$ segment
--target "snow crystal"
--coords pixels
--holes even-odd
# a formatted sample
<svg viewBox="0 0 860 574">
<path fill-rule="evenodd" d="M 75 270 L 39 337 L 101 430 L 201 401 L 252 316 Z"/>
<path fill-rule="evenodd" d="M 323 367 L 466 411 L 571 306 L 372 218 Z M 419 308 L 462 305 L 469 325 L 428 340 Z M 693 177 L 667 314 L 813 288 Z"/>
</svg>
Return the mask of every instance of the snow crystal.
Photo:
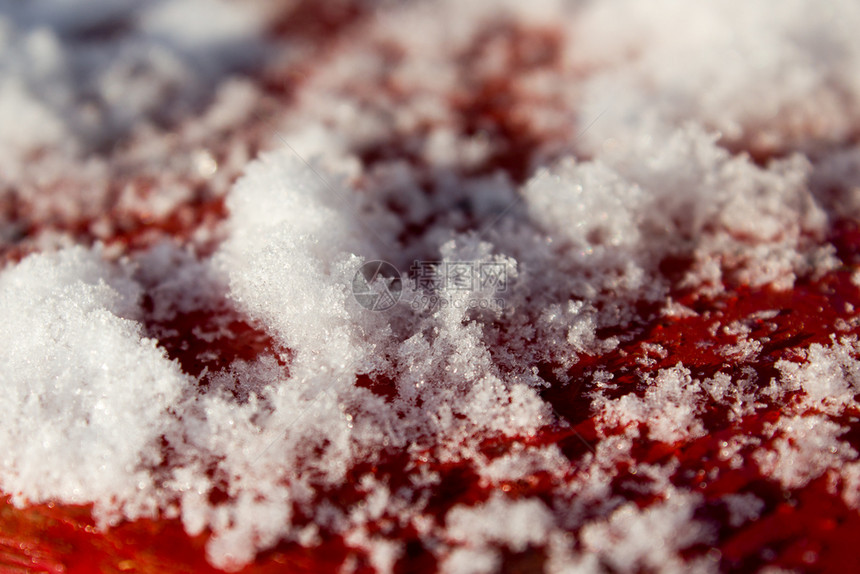
<svg viewBox="0 0 860 574">
<path fill-rule="evenodd" d="M 702 388 L 710 395 L 710 399 L 727 408 L 727 413 L 729 420 L 736 421 L 755 412 L 756 407 L 761 405 L 757 400 L 756 392 L 758 387 L 754 371 L 748 371 L 746 376 L 741 376 L 734 379 L 724 373 L 716 373 L 713 377 L 702 382 Z"/>
</svg>

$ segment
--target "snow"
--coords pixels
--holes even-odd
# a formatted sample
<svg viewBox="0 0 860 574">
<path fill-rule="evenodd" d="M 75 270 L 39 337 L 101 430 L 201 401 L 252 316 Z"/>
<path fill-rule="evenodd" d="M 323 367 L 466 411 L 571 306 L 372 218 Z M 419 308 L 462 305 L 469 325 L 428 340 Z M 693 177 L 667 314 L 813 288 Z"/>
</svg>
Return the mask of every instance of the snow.
<svg viewBox="0 0 860 574">
<path fill-rule="evenodd" d="M 137 320 L 141 290 L 125 270 L 103 263 L 100 252 L 74 248 L 55 254 L 34 255 L 0 276 L 0 309 L 4 318 L 0 332 L 5 342 L 0 351 L 0 370 L 3 390 L 2 419 L 3 469 L 0 486 L 18 504 L 59 499 L 72 503 L 96 502 L 96 515 L 102 521 L 153 514 L 156 504 L 154 469 L 163 461 L 157 440 L 169 422 L 168 411 L 191 382 L 152 340 L 142 336 L 142 327 Z"/>
<path fill-rule="evenodd" d="M 845 461 L 857 459 L 857 452 L 847 443 L 839 440 L 839 436 L 848 430 L 820 415 L 781 417 L 777 423 L 769 425 L 765 432 L 771 436 L 776 435 L 772 448 L 761 448 L 754 455 L 764 474 L 776 478 L 788 489 L 797 488 L 820 476 L 829 468 L 839 468 Z"/>
<path fill-rule="evenodd" d="M 275 155 L 265 156 L 249 170 L 231 193 L 228 202 L 233 228 L 223 250 L 223 265 L 230 275 L 232 295 L 253 314 L 266 322 L 284 345 L 296 350 L 298 363 L 302 362 L 305 349 L 319 356 L 319 365 L 329 365 L 340 370 L 355 368 L 352 364 L 370 353 L 363 346 L 363 338 L 372 334 L 363 331 L 358 323 L 363 311 L 346 288 L 361 263 L 360 254 L 370 254 L 373 236 L 366 240 L 360 223 L 352 220 L 349 214 L 362 208 L 349 205 L 355 195 L 331 186 L 339 185 L 321 178 L 289 149 Z"/>
<path fill-rule="evenodd" d="M 680 440 L 704 436 L 705 430 L 698 416 L 703 404 L 701 400 L 702 388 L 699 383 L 691 378 L 690 371 L 680 364 L 673 368 L 660 370 L 656 377 L 647 381 L 647 390 L 642 398 L 629 393 L 616 400 L 608 400 L 601 394 L 597 394 L 592 404 L 592 409 L 599 413 L 599 429 L 627 428 L 628 433 L 639 434 L 638 424 L 646 425 L 648 437 L 654 440 L 672 444 Z"/>
<path fill-rule="evenodd" d="M 571 50 L 571 63 L 601 69 L 585 90 L 583 107 L 592 114 L 608 108 L 607 117 L 586 136 L 597 144 L 606 136 L 620 139 L 641 124 L 656 130 L 692 118 L 724 136 L 728 142 L 745 141 L 763 151 L 791 149 L 806 142 L 839 141 L 858 112 L 858 86 L 856 72 L 860 57 L 856 42 L 852 42 L 852 23 L 859 17 L 857 5 L 847 2 L 830 3 L 826 9 L 810 11 L 808 2 L 797 0 L 782 4 L 777 14 L 769 2 L 709 1 L 692 5 L 679 0 L 661 0 L 655 4 L 623 0 L 587 4 L 573 26 L 572 40 L 581 50 Z"/>
<path fill-rule="evenodd" d="M 247 5 L 238 5 L 216 0 L 139 3 L 129 2 L 90 2 L 89 6 L 77 7 L 73 2 L 39 0 L 27 3 L 4 2 L 0 9 L 3 49 L 0 59 L 4 90 L 10 99 L 0 100 L 0 108 L 6 114 L 15 114 L 23 97 L 32 110 L 33 117 L 4 124 L 26 130 L 35 141 L 18 141 L 3 152 L 25 153 L 41 145 L 73 145 L 75 150 L 93 145 L 118 129 L 128 129 L 130 124 L 159 116 L 171 116 L 208 92 L 220 78 L 234 69 L 252 52 L 261 28 L 261 17 Z M 90 41 L 86 35 L 101 26 L 120 26 L 131 23 L 132 32 Z M 205 26 L 198 15 L 206 12 Z"/>
<path fill-rule="evenodd" d="M 763 501 L 753 494 L 747 493 L 745 494 L 729 494 L 723 497 L 723 499 L 729 512 L 729 524 L 735 527 L 740 526 L 746 522 L 758 519 L 765 505 Z"/>
<path fill-rule="evenodd" d="M 785 360 L 779 361 L 776 365 L 780 372 L 784 388 L 790 389 L 799 388 L 803 390 L 809 405 L 826 412 L 838 414 L 844 411 L 845 407 L 854 404 L 854 396 L 860 389 L 860 364 L 855 357 L 860 349 L 855 338 L 844 338 L 837 342 L 834 335 L 832 345 L 826 347 L 819 344 L 812 344 L 803 354 L 806 361 L 799 363 Z"/>
<path fill-rule="evenodd" d="M 5 257 L 0 275 L 0 488 L 18 506 L 38 502 L 93 503 L 101 526 L 143 516 L 178 517 L 189 534 L 209 533 L 208 557 L 215 566 L 237 570 L 283 540 L 311 546 L 335 533 L 380 572 L 392 572 L 405 552 L 396 528 L 414 527 L 444 572 L 498 572 L 506 554 L 542 549 L 552 571 L 717 571 L 713 555 L 695 551 L 715 543 L 715 529 L 696 515 L 706 504 L 701 494 L 679 486 L 680 462 L 631 463 L 634 450 L 687 445 L 710 435 L 716 418 L 733 430 L 772 407 L 761 435 L 725 440 L 717 457 L 731 469 L 754 466 L 770 484 L 795 491 L 827 475 L 857 507 L 858 454 L 845 438 L 860 382 L 857 336 L 793 345 L 766 381 L 751 366 L 768 347 L 752 326 L 778 318 L 779 308 L 732 322 L 707 315 L 716 366 L 708 375 L 672 360 L 669 347 L 643 342 L 629 370 L 586 369 L 580 381 L 569 375 L 574 366 L 625 355 L 641 332 L 642 308 L 672 322 L 698 320 L 699 312 L 672 299 L 686 291 L 690 305 L 722 296 L 739 285 L 776 293 L 847 266 L 827 240 L 839 218 L 857 219 L 860 157 L 851 139 L 860 119 L 859 7 L 848 0 L 819 5 L 792 0 L 775 12 L 768 2 L 514 2 L 384 3 L 326 48 L 268 36 L 265 21 L 276 11 L 256 2 L 169 0 L 148 3 L 0 2 L 0 246 Z M 420 289 L 404 274 L 402 302 L 385 312 L 368 311 L 349 288 L 362 263 L 388 260 L 405 274 L 415 261 L 503 268 L 506 282 L 472 288 Z M 446 464 L 474 472 L 489 498 L 453 505 L 436 516 L 427 508 Z M 243 346 L 235 321 L 271 340 L 263 350 L 193 374 L 176 356 L 176 336 L 199 364 L 216 365 L 225 345 Z M 596 427 L 596 443 L 577 434 L 575 416 L 554 410 L 550 396 L 563 392 L 579 397 Z M 766 512 L 765 503 L 750 492 L 722 497 L 734 529 Z M 406 458 L 403 487 L 367 471 L 393 454 Z M 582 452 L 529 442 L 548 429 L 582 441 Z M 334 493 L 351 479 L 361 501 L 344 506 Z M 289 78 L 290 97 L 283 100 L 260 77 Z M 551 484 L 543 497 L 514 491 L 541 478 Z M 642 506 L 618 493 L 619 487 L 654 498 Z M 201 316 L 200 324 L 183 334 L 181 320 Z M 675 276 L 665 271 L 673 260 L 689 263 Z M 487 450 L 492 440 L 509 446 L 501 453 Z"/>
<path fill-rule="evenodd" d="M 515 552 L 522 552 L 530 545 L 538 546 L 546 543 L 553 524 L 553 519 L 548 509 L 537 499 L 513 502 L 504 499 L 499 493 L 483 504 L 468 508 L 455 507 L 448 513 L 446 523 L 446 535 L 459 547 L 443 562 L 442 571 L 460 574 L 475 572 L 490 572 L 497 571 L 500 557 L 493 548 L 501 545 Z"/>
<path fill-rule="evenodd" d="M 587 551 L 596 553 L 615 570 L 621 572 L 634 572 L 639 567 L 658 569 L 662 572 L 717 572 L 716 564 L 697 562 L 687 564 L 678 557 L 677 552 L 696 543 L 706 543 L 712 536 L 707 527 L 693 519 L 693 513 L 699 502 L 695 495 L 676 493 L 663 501 L 659 502 L 644 510 L 639 509 L 635 504 L 629 503 L 616 510 L 604 521 L 589 524 L 583 529 L 582 540 Z"/>
</svg>

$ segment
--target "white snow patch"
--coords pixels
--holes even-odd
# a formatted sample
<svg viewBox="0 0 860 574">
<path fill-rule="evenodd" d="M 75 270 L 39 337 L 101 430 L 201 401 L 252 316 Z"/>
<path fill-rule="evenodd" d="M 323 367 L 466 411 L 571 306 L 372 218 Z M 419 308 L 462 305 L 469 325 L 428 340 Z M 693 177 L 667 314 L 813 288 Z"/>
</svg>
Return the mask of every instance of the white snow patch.
<svg viewBox="0 0 860 574">
<path fill-rule="evenodd" d="M 0 348 L 0 419 L 3 471 L 0 475 L 0 486 L 18 504 L 59 499 L 69 503 L 96 502 L 96 515 L 101 521 L 151 514 L 157 511 L 153 470 L 162 460 L 158 441 L 171 421 L 168 412 L 190 382 L 157 345 L 156 341 L 144 337 L 138 321 L 140 288 L 123 268 L 103 261 L 98 250 L 74 248 L 54 254 L 34 255 L 0 273 L 0 337 L 5 342 Z"/>
</svg>

